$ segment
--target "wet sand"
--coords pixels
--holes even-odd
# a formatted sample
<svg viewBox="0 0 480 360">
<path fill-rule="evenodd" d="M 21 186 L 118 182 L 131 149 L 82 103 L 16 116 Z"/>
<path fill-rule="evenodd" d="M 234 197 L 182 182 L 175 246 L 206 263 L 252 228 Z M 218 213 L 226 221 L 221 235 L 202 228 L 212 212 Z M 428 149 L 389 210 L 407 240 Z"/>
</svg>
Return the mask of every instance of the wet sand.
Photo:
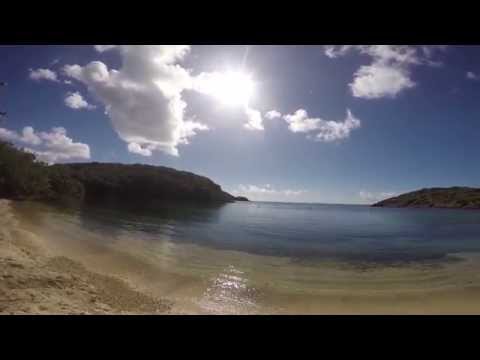
<svg viewBox="0 0 480 360">
<path fill-rule="evenodd" d="M 52 255 L 41 239 L 20 227 L 11 210 L 9 201 L 0 200 L 0 314 L 130 314 L 145 313 L 149 314 L 168 313 L 171 306 L 169 302 L 151 297 L 133 289 L 120 279 L 90 271 L 81 264 L 67 257 Z"/>
<path fill-rule="evenodd" d="M 301 261 L 284 257 L 271 257 L 202 247 L 192 244 L 178 244 L 167 239 L 151 241 L 142 238 L 142 234 L 128 231 L 119 231 L 115 234 L 87 228 L 73 216 L 59 212 L 48 213 L 41 205 L 17 205 L 1 200 L 0 208 L 0 313 L 63 314 L 119 314 L 123 313 L 170 314 L 480 314 L 480 254 L 453 254 L 450 260 L 391 264 L 320 262 Z"/>
</svg>

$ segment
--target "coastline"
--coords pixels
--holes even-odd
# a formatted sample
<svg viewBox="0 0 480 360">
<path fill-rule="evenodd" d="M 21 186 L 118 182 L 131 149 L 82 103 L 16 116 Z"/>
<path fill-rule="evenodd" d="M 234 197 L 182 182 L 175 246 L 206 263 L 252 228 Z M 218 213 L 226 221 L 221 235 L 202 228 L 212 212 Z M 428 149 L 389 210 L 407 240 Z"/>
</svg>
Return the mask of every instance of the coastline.
<svg viewBox="0 0 480 360">
<path fill-rule="evenodd" d="M 49 213 L 47 205 L 0 200 L 0 314 L 480 314 L 480 253 L 460 253 L 450 254 L 456 261 L 430 261 L 418 263 L 393 265 L 301 261 L 292 258 L 250 254 L 242 251 L 216 249 L 190 244 L 173 242 L 167 238 L 161 241 L 149 241 L 134 233 L 119 231 L 112 235 L 110 226 L 103 232 L 71 214 L 59 211 Z"/>
<path fill-rule="evenodd" d="M 132 288 L 123 280 L 91 271 L 78 262 L 64 256 L 55 256 L 40 238 L 34 234 L 20 227 L 19 223 L 12 211 L 10 200 L 0 199 L 0 314 L 169 314 L 172 305 L 167 301 L 150 296 Z"/>
</svg>

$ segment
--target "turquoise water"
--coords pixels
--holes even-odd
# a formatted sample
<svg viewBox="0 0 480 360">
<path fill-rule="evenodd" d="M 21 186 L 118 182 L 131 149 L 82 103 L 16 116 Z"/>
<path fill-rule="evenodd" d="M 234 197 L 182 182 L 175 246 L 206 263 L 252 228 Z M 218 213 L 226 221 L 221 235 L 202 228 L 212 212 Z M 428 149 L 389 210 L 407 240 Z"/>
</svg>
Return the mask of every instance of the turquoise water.
<svg viewBox="0 0 480 360">
<path fill-rule="evenodd" d="M 114 210 L 85 208 L 81 213 L 83 225 L 105 231 L 125 230 L 143 233 L 142 237 L 155 241 L 163 235 L 176 242 L 193 244 L 217 249 L 242 251 L 253 254 L 275 256 L 284 256 L 300 260 L 328 259 L 333 260 L 387 262 L 425 260 L 445 257 L 448 253 L 480 251 L 480 211 L 433 209 L 401 209 L 375 208 L 367 206 L 253 202 L 245 203 L 238 202 L 210 208 L 188 206 L 178 207 L 163 207 L 150 212 L 125 212 Z M 109 223 L 112 228 L 104 230 Z"/>
</svg>

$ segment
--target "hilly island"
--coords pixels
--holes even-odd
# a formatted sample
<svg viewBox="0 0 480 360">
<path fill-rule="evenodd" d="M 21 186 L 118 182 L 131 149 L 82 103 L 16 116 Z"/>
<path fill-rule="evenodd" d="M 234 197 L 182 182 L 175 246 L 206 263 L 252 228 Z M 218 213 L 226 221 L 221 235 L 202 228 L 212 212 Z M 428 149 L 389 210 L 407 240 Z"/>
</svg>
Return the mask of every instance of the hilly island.
<svg viewBox="0 0 480 360">
<path fill-rule="evenodd" d="M 0 142 L 0 197 L 4 198 L 26 200 L 82 202 L 91 203 L 119 203 L 145 206 L 167 201 L 205 203 L 221 203 L 237 201 L 249 201 L 243 197 L 237 198 L 222 190 L 220 186 L 208 178 L 188 172 L 166 167 L 136 164 L 92 163 L 61 164 L 49 165 L 36 161 L 34 155 L 17 148 L 8 143 Z"/>
<path fill-rule="evenodd" d="M 480 209 L 480 188 L 462 187 L 450 187 L 448 188 L 427 188 L 407 193 L 378 202 L 372 205 L 375 207 L 400 207 L 423 208 L 451 208 L 474 209 Z"/>
</svg>

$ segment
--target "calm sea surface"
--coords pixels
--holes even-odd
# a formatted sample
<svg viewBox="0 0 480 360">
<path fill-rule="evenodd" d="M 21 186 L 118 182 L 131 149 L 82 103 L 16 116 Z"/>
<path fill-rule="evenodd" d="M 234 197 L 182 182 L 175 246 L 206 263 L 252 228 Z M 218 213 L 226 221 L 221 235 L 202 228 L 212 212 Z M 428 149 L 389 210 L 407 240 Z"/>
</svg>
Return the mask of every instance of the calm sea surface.
<svg viewBox="0 0 480 360">
<path fill-rule="evenodd" d="M 284 312 L 349 312 L 349 301 L 358 303 L 357 311 L 373 312 L 368 307 L 373 291 L 380 296 L 377 308 L 390 313 L 388 292 L 461 288 L 480 280 L 473 269 L 447 270 L 446 264 L 462 263 L 456 255 L 480 253 L 480 211 L 429 209 L 400 209 L 374 208 L 366 206 L 249 202 L 238 202 L 209 208 L 190 206 L 163 206 L 151 211 L 127 211 L 115 209 L 84 208 L 73 210 L 57 209 L 33 203 L 17 203 L 16 209 L 25 216 L 34 232 L 42 234 L 60 248 L 67 243 L 76 244 L 83 242 L 127 253 L 146 264 L 141 277 L 128 269 L 127 260 L 115 267 L 124 277 L 150 288 L 158 287 L 158 294 L 166 294 L 183 306 L 184 312 L 229 313 Z M 98 268 L 107 263 L 105 259 L 96 263 Z M 77 246 L 74 253 L 82 253 Z"/>
<path fill-rule="evenodd" d="M 391 262 L 439 258 L 449 253 L 475 251 L 480 251 L 480 211 L 432 209 L 401 209 L 373 208 L 368 206 L 252 202 L 248 203 L 235 203 L 213 208 L 187 207 L 166 207 L 153 212 L 133 213 L 110 210 L 86 209 L 79 213 L 83 226 L 100 231 L 114 232 L 119 230 L 132 231 L 151 241 L 158 241 L 166 238 L 177 243 L 192 243 L 200 246 L 228 250 L 235 250 L 259 255 L 284 256 L 301 260 L 329 259 L 351 261 Z"/>
</svg>

